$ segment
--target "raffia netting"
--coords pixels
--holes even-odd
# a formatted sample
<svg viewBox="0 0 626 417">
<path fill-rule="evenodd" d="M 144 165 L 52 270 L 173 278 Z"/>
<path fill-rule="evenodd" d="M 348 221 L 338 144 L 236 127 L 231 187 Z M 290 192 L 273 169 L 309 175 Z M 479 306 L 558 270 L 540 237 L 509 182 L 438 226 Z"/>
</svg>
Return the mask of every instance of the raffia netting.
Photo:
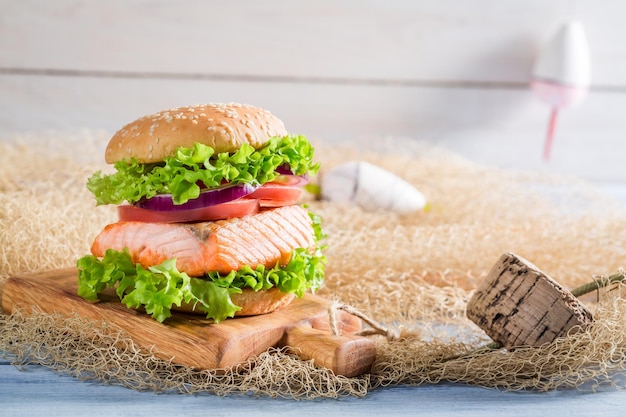
<svg viewBox="0 0 626 417">
<path fill-rule="evenodd" d="M 194 370 L 155 358 L 151 353 L 139 350 L 128 336 L 102 323 L 94 325 L 80 318 L 45 315 L 0 314 L 0 350 L 19 367 L 35 362 L 80 378 L 124 385 L 135 389 L 186 393 L 205 392 L 221 395 L 243 393 L 302 399 L 351 395 L 363 396 L 379 386 L 452 382 L 513 390 L 613 386 L 626 368 L 626 301 L 620 287 L 602 291 L 597 302 L 595 293 L 583 300 L 594 311 L 595 321 L 589 329 L 540 348 L 479 352 L 475 350 L 489 341 L 483 332 L 465 318 L 465 306 L 472 292 L 503 252 L 514 252 L 534 263 L 568 289 L 592 280 L 593 276 L 612 274 L 623 266 L 626 237 L 626 208 L 578 180 L 542 173 L 515 172 L 479 166 L 443 150 L 412 140 L 380 140 L 376 146 L 351 143 L 338 147 L 316 142 L 317 158 L 322 164 L 320 175 L 340 162 L 352 159 L 367 160 L 401 176 L 422 191 L 430 201 L 428 211 L 402 216 L 386 212 L 371 212 L 309 199 L 311 209 L 322 216 L 328 236 L 327 282 L 319 295 L 338 300 L 393 330 L 400 338 L 373 337 L 377 345 L 377 358 L 371 373 L 357 378 L 340 377 L 300 360 L 287 350 L 273 349 L 241 366 L 221 372 Z M 107 138 L 104 134 L 85 131 L 63 136 L 36 136 L 0 141 L 0 281 L 16 273 L 74 266 L 75 260 L 88 252 L 92 240 L 104 225 L 115 220 L 114 207 L 97 207 L 84 185 L 87 177 L 97 169 L 108 169 L 101 161 Z"/>
</svg>

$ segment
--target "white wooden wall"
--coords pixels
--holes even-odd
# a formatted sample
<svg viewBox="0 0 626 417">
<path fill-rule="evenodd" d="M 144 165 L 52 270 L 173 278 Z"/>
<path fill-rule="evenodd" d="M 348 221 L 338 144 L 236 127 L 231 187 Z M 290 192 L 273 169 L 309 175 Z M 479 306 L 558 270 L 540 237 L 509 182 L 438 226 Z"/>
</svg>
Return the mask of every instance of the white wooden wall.
<svg viewBox="0 0 626 417">
<path fill-rule="evenodd" d="M 161 1 L 139 0 L 0 0 L 0 137 L 9 138 L 16 134 L 80 128 L 103 129 L 111 133 L 138 116 L 165 108 L 203 102 L 240 101 L 265 107 L 283 119 L 292 132 L 323 140 L 373 140 L 391 135 L 429 141 L 452 149 L 480 163 L 524 169 L 536 169 L 566 173 L 597 181 L 604 186 L 626 184 L 623 156 L 626 146 L 626 2 L 615 0 L 581 1 L 549 0 L 315 0 L 243 0 L 229 1 L 199 0 Z M 573 16 L 584 23 L 592 52 L 593 84 L 586 102 L 561 114 L 552 161 L 548 165 L 540 159 L 549 109 L 532 95 L 527 85 L 537 53 L 559 24 Z"/>
</svg>

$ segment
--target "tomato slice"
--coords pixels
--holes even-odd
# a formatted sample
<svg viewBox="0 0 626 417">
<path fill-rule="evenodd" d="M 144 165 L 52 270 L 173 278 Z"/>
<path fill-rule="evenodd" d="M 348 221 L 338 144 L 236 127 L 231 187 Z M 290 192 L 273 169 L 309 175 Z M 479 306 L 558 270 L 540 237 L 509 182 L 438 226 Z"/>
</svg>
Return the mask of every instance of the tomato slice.
<svg viewBox="0 0 626 417">
<path fill-rule="evenodd" d="M 120 221 L 132 221 L 162 223 L 191 222 L 210 221 L 237 217 L 241 217 L 258 212 L 259 208 L 259 201 L 255 199 L 250 199 L 243 198 L 229 202 L 195 209 L 173 211 L 158 211 L 146 209 L 130 205 L 122 205 L 118 206 L 118 216 Z"/>
<path fill-rule="evenodd" d="M 260 207 L 279 207 L 296 204 L 302 193 L 302 188 L 296 186 L 284 185 L 276 183 L 267 183 L 262 186 L 250 194 L 243 198 L 246 199 L 255 199 L 259 200 Z"/>
<path fill-rule="evenodd" d="M 292 186 L 303 186 L 309 182 L 308 176 L 304 175 L 303 176 L 291 175 L 280 175 L 270 182 L 270 184 L 278 184 Z"/>
</svg>

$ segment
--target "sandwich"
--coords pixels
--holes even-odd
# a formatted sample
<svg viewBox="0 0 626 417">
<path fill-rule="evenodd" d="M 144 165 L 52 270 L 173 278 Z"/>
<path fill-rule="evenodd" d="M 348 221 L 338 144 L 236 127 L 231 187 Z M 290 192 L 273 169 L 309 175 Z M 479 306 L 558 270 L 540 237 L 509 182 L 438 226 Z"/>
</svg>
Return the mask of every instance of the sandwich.
<svg viewBox="0 0 626 417">
<path fill-rule="evenodd" d="M 124 305 L 150 315 L 160 323 L 172 315 L 172 310 L 202 314 L 216 323 L 231 317 L 269 313 L 285 306 L 308 291 L 313 292 L 323 285 L 325 261 L 321 240 L 325 237 L 319 217 L 300 204 L 303 188 L 320 167 L 314 161 L 314 148 L 305 136 L 288 134 L 281 120 L 266 110 L 248 105 L 232 103 L 188 106 L 163 111 L 137 119 L 116 132 L 106 147 L 105 161 L 114 167 L 111 173 L 96 172 L 87 181 L 87 189 L 93 193 L 97 205 L 113 204 L 117 206 L 118 221 L 105 226 L 92 243 L 91 253 L 77 260 L 78 294 L 88 301 L 97 302 L 104 291 L 114 292 Z"/>
</svg>

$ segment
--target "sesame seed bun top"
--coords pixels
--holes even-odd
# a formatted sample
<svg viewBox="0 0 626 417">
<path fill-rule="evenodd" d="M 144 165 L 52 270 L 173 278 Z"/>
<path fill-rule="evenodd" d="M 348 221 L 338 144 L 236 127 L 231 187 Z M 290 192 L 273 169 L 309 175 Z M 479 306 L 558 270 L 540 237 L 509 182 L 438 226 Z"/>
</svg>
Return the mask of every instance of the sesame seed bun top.
<svg viewBox="0 0 626 417">
<path fill-rule="evenodd" d="M 181 107 L 163 111 L 143 117 L 126 125 L 112 137 L 105 151 L 105 159 L 110 165 L 120 160 L 134 158 L 141 163 L 162 162 L 166 157 L 173 156 L 179 147 L 192 147 L 197 142 L 213 147 L 218 152 L 235 152 L 242 144 L 246 143 L 256 148 L 263 146 L 271 137 L 287 135 L 283 122 L 264 109 L 237 103 L 211 104 Z"/>
</svg>

